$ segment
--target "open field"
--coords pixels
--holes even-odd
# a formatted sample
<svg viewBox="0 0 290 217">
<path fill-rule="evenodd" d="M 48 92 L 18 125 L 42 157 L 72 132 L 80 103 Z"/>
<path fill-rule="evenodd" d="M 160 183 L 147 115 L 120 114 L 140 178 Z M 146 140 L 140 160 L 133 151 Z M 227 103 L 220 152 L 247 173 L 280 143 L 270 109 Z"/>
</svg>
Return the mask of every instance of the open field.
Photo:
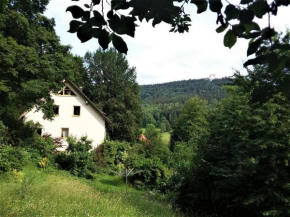
<svg viewBox="0 0 290 217">
<path fill-rule="evenodd" d="M 68 172 L 51 169 L 42 170 L 32 167 L 28 167 L 23 170 L 24 177 L 21 183 L 21 177 L 15 178 L 15 176 L 8 174 L 0 174 L 0 217 L 17 216 L 104 216 L 114 217 L 117 216 L 122 216 L 126 217 L 131 216 L 146 216 L 175 217 L 183 215 L 173 211 L 164 196 L 154 193 L 145 192 L 139 191 L 129 188 L 128 193 L 125 192 L 125 185 L 119 176 L 97 175 L 96 179 L 92 181 L 81 179 L 71 176 Z"/>
</svg>

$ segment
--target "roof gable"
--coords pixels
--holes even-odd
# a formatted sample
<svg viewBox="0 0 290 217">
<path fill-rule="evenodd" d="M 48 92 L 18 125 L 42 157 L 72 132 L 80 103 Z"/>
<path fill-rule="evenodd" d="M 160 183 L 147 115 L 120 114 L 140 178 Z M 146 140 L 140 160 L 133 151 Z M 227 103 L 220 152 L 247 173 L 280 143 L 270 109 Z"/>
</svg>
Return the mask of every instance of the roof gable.
<svg viewBox="0 0 290 217">
<path fill-rule="evenodd" d="M 78 96 L 82 97 L 87 103 L 88 104 L 90 104 L 96 112 L 100 114 L 104 119 L 107 123 L 111 124 L 111 121 L 106 117 L 105 113 L 100 110 L 88 97 L 84 94 L 80 88 L 71 81 L 67 79 L 65 79 L 62 81 L 64 84 L 68 84 L 68 86 L 70 86 L 72 90 L 71 91 Z"/>
</svg>

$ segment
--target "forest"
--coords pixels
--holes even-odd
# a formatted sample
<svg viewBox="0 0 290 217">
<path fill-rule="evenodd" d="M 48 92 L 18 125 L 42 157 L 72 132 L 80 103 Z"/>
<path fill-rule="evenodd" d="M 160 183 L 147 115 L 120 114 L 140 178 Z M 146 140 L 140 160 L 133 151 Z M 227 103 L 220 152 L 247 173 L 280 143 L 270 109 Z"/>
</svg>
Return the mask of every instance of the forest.
<svg viewBox="0 0 290 217">
<path fill-rule="evenodd" d="M 72 21 L 70 32 L 77 32 L 79 38 L 84 42 L 96 35 L 102 47 L 81 57 L 71 53 L 71 47 L 62 45 L 55 31 L 55 21 L 44 16 L 49 0 L 6 0 L 0 2 L 0 190 L 0 216 L 151 216 L 236 217 L 253 216 L 290 217 L 290 87 L 290 67 L 289 56 L 290 32 L 277 33 L 269 27 L 260 31 L 252 22 L 254 16 L 261 17 L 267 13 L 276 14 L 279 6 L 288 6 L 290 1 L 277 0 L 270 4 L 263 0 L 242 0 L 239 6 L 228 4 L 225 12 L 227 20 L 221 13 L 221 1 L 209 1 L 210 10 L 218 14 L 219 31 L 230 28 L 225 36 L 225 47 L 233 47 L 238 36 L 252 39 L 248 50 L 250 54 L 258 53 L 256 57 L 247 61 L 244 66 L 252 65 L 247 75 L 241 75 L 238 71 L 230 78 L 210 80 L 202 79 L 139 86 L 136 80 L 138 69 L 130 65 L 126 55 L 127 46 L 119 34 L 135 33 L 135 19 L 116 15 L 117 10 L 133 7 L 133 16 L 152 18 L 157 22 L 175 22 L 172 31 L 185 32 L 188 28 L 188 18 L 170 1 L 162 1 L 165 6 L 145 0 L 149 4 L 142 7 L 135 1 L 114 2 L 112 11 L 108 14 L 110 26 L 115 31 L 109 36 L 106 29 L 99 30 L 107 22 L 99 12 L 93 12 L 94 16 L 72 6 L 68 9 L 76 19 L 83 18 L 82 22 Z M 54 102 L 51 97 L 51 93 L 57 94 L 63 87 L 62 81 L 64 77 L 83 87 L 83 91 L 107 116 L 111 122 L 106 125 L 107 137 L 96 149 L 92 150 L 92 141 L 85 135 L 79 138 L 70 135 L 67 139 L 68 147 L 65 152 L 56 153 L 55 149 L 62 144 L 59 138 L 55 138 L 48 134 L 38 134 L 39 124 L 18 117 L 33 106 L 44 113 L 43 119 L 54 120 Z M 207 9 L 208 1 L 193 1 L 201 12 Z M 84 5 L 88 10 L 104 1 L 93 0 L 91 5 Z M 241 21 L 238 27 L 227 23 L 233 18 Z M 163 132 L 170 133 L 170 141 L 164 141 Z M 108 48 L 111 39 L 115 48 Z M 93 32 L 93 26 L 98 26 Z"/>
<path fill-rule="evenodd" d="M 213 79 L 215 80 L 203 79 L 176 81 L 162 84 L 146 85 L 140 85 L 140 95 L 142 104 L 143 114 L 143 127 L 146 127 L 147 124 L 152 124 L 166 132 L 170 132 L 176 121 L 179 116 L 183 106 L 185 102 L 189 99 L 194 96 L 198 96 L 201 98 L 206 100 L 212 104 L 216 103 L 219 99 L 226 97 L 226 91 L 221 87 L 224 85 L 230 84 L 231 82 L 229 78 L 224 78 L 220 79 Z"/>
</svg>

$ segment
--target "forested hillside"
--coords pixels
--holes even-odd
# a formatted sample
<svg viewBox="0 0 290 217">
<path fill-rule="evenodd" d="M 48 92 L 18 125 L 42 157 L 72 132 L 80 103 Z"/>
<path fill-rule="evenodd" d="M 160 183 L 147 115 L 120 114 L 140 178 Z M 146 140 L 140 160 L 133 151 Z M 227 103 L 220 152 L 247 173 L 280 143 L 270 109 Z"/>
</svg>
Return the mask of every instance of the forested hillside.
<svg viewBox="0 0 290 217">
<path fill-rule="evenodd" d="M 177 81 L 166 83 L 161 84 L 145 85 L 141 85 L 141 98 L 144 104 L 148 103 L 152 104 L 179 103 L 183 103 L 188 100 L 191 96 L 197 95 L 204 99 L 210 101 L 223 98 L 225 95 L 225 90 L 221 89 L 221 86 L 229 82 L 229 78 L 224 78 L 220 79 L 216 79 L 212 80 L 206 79 L 193 79 L 181 81 Z"/>
<path fill-rule="evenodd" d="M 226 91 L 222 87 L 223 85 L 231 83 L 228 78 L 223 78 L 221 79 L 216 79 L 212 80 L 206 79 L 194 79 L 181 81 L 177 81 L 166 83 L 161 84 L 145 85 L 141 85 L 140 89 L 141 91 L 141 97 L 144 116 L 143 117 L 143 127 L 146 127 L 147 124 L 153 124 L 157 127 L 159 127 L 164 131 L 170 131 L 172 126 L 174 125 L 178 117 L 185 102 L 190 98 L 196 95 L 203 99 L 213 102 L 222 98 L 226 96 Z"/>
</svg>

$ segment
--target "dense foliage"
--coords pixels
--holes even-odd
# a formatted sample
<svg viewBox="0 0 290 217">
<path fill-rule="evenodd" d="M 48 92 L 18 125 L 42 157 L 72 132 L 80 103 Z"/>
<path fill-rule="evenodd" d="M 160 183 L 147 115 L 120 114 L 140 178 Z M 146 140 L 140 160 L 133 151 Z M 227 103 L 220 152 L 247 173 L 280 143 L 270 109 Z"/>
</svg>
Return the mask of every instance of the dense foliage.
<svg viewBox="0 0 290 217">
<path fill-rule="evenodd" d="M 218 32 L 231 28 L 225 35 L 225 46 L 232 47 L 237 37 L 254 38 L 249 47 L 248 54 L 258 53 L 257 59 L 247 61 L 245 65 L 260 63 L 246 76 L 236 75 L 234 81 L 226 88 L 228 97 L 209 105 L 206 100 L 211 101 L 222 98 L 225 94 L 219 87 L 226 80 L 205 80 L 174 82 L 169 84 L 144 86 L 142 94 L 145 114 L 143 123 L 146 128 L 144 134 L 147 139 L 137 141 L 141 116 L 139 89 L 134 68 L 130 68 L 125 57 L 113 49 L 85 54 L 85 69 L 80 59 L 69 54 L 69 47 L 60 45 L 53 28 L 54 22 L 41 15 L 48 2 L 47 0 L 35 1 L 4 0 L 0 2 L 0 64 L 1 68 L 0 89 L 0 172 L 10 172 L 23 181 L 23 174 L 19 172 L 28 161 L 45 169 L 49 164 L 67 170 L 72 174 L 80 177 L 93 178 L 95 172 L 114 172 L 124 175 L 124 169 L 134 169 L 129 177 L 130 184 L 139 189 L 147 189 L 165 192 L 172 191 L 172 201 L 175 206 L 192 216 L 202 214 L 227 217 L 234 216 L 290 216 L 289 166 L 290 140 L 290 122 L 289 53 L 285 52 L 289 46 L 289 33 L 284 37 L 278 36 L 268 44 L 263 42 L 274 35 L 274 30 L 268 27 L 261 31 L 252 21 L 254 17 L 263 17 L 266 13 L 275 14 L 281 5 L 289 6 L 289 1 L 274 0 L 271 4 L 263 0 L 242 0 L 240 5 L 227 4 L 225 16 L 221 13 L 221 1 L 209 1 L 210 10 L 218 14 L 218 22 L 223 23 Z M 55 143 L 49 135 L 39 136 L 36 132 L 38 124 L 17 122 L 19 114 L 33 105 L 43 108 L 46 117 L 50 117 L 52 113 L 51 107 L 53 103 L 48 96 L 50 91 L 57 91 L 62 77 L 68 77 L 84 86 L 84 90 L 95 103 L 108 114 L 113 123 L 108 126 L 111 140 L 106 142 L 90 153 L 91 143 L 84 137 L 79 140 L 68 138 L 69 147 L 65 153 L 53 154 Z M 109 25 L 115 32 L 109 39 L 107 30 L 98 28 L 92 30 L 102 46 L 106 48 L 111 38 L 117 50 L 126 51 L 124 43 L 117 34 L 133 34 L 135 29 L 134 17 L 154 19 L 154 24 L 164 21 L 169 23 L 176 22 L 172 29 L 181 32 L 187 30 L 189 17 L 178 12 L 181 7 L 170 4 L 174 1 L 142 1 L 149 5 L 138 8 L 139 2 L 133 1 L 113 1 L 112 10 L 108 13 Z M 87 25 L 106 26 L 102 13 L 94 12 L 94 18 L 90 19 L 90 14 L 73 6 L 69 8 L 75 18 L 81 18 L 89 24 L 74 21 L 71 25 L 83 41 L 89 40 L 92 35 Z M 173 124 L 171 151 L 156 126 L 160 127 L 162 132 L 170 131 Z M 207 0 L 191 1 L 198 6 L 199 12 L 206 10 L 208 4 Z M 131 15 L 118 17 L 116 10 L 133 8 Z M 94 1 L 85 7 L 91 9 L 102 1 Z M 232 25 L 227 24 L 231 19 L 237 19 L 241 23 Z M 167 17 L 168 12 L 175 16 Z"/>
<path fill-rule="evenodd" d="M 146 141 L 140 141 L 130 144 L 126 142 L 112 141 L 106 141 L 95 149 L 95 161 L 98 169 L 96 170 L 112 174 L 117 174 L 125 176 L 125 169 L 133 170 L 128 179 L 131 184 L 138 189 L 152 189 L 165 192 L 169 175 L 169 163 L 171 154 L 168 145 L 163 142 L 161 136 L 160 131 L 155 128 L 154 125 L 148 125 L 145 134 L 148 140 Z"/>
<path fill-rule="evenodd" d="M 175 125 L 176 121 L 180 114 L 185 102 L 193 96 L 197 96 L 208 101 L 213 104 L 222 98 L 226 97 L 226 91 L 222 89 L 223 84 L 224 85 L 232 83 L 227 77 L 222 79 L 213 79 L 215 80 L 201 79 L 180 81 L 176 81 L 162 84 L 146 85 L 140 85 L 141 91 L 140 90 L 141 96 L 143 113 L 143 127 L 146 127 L 147 124 L 152 124 L 160 128 L 164 131 L 170 132 Z"/>
<path fill-rule="evenodd" d="M 230 83 L 230 80 L 226 78 L 216 79 L 211 80 L 207 79 L 193 79 L 181 81 L 177 81 L 160 84 L 146 85 L 140 85 L 140 91 L 142 103 L 149 104 L 161 104 L 178 103 L 182 104 L 186 102 L 190 98 L 196 95 L 203 99 L 209 101 L 213 101 L 218 100 L 226 96 L 226 91 L 221 88 L 224 85 Z"/>
<path fill-rule="evenodd" d="M 78 78 L 78 72 L 82 67 L 82 61 L 78 58 L 69 53 L 70 47 L 61 45 L 59 39 L 54 30 L 54 19 L 49 19 L 42 14 L 48 4 L 48 0 L 44 0 L 40 1 L 36 0 L 27 1 L 13 0 L 5 0 L 0 2 L 0 94 L 0 118 L 9 129 L 10 134 L 19 132 L 16 126 L 22 123 L 17 121 L 21 113 L 35 106 L 42 109 L 46 118 L 51 118 L 53 114 L 52 107 L 53 102 L 50 98 L 50 91 L 58 91 L 61 86 L 61 80 L 66 77 L 73 79 Z M 10 136 L 17 140 L 19 137 Z"/>
<path fill-rule="evenodd" d="M 56 156 L 56 162 L 62 170 L 63 169 L 68 170 L 72 174 L 76 176 L 83 177 L 90 179 L 94 177 L 93 176 L 92 173 L 95 172 L 95 166 L 93 163 L 93 153 L 88 152 L 90 151 L 92 147 L 91 145 L 92 141 L 89 140 L 85 137 L 81 137 L 80 139 L 72 138 L 74 137 L 69 137 L 67 141 L 69 145 L 66 153 L 61 153 Z"/>
<path fill-rule="evenodd" d="M 104 112 L 105 112 L 112 123 L 107 125 L 107 128 L 110 138 L 114 140 L 127 141 L 133 141 L 138 138 L 142 115 L 141 110 L 139 94 L 139 87 L 136 81 L 136 70 L 134 67 L 130 67 L 125 56 L 112 49 L 105 51 L 99 49 L 95 53 L 87 52 L 84 57 L 84 63 L 86 70 L 83 81 L 84 91 L 95 104 Z"/>
<path fill-rule="evenodd" d="M 255 88 L 245 90 L 240 87 L 228 87 L 229 98 L 226 100 L 222 100 L 214 111 L 209 119 L 209 134 L 207 137 L 207 142 L 199 144 L 190 167 L 176 174 L 175 181 L 175 189 L 177 193 L 175 200 L 179 207 L 187 211 L 214 213 L 220 216 L 289 216 L 289 207 L 286 202 L 289 198 L 288 186 L 289 184 L 289 145 L 289 108 L 290 104 L 289 100 L 280 94 L 274 94 L 268 98 L 265 102 L 253 102 L 252 94 Z M 244 78 L 245 83 L 249 82 Z"/>
<path fill-rule="evenodd" d="M 177 142 L 187 142 L 190 140 L 194 141 L 198 144 L 202 138 L 206 136 L 208 132 L 208 123 L 206 115 L 208 114 L 207 102 L 197 97 L 193 97 L 186 102 L 180 115 L 175 126 L 171 135 L 171 141 L 170 139 L 171 150 L 174 150 L 174 146 L 175 146 Z"/>
</svg>

